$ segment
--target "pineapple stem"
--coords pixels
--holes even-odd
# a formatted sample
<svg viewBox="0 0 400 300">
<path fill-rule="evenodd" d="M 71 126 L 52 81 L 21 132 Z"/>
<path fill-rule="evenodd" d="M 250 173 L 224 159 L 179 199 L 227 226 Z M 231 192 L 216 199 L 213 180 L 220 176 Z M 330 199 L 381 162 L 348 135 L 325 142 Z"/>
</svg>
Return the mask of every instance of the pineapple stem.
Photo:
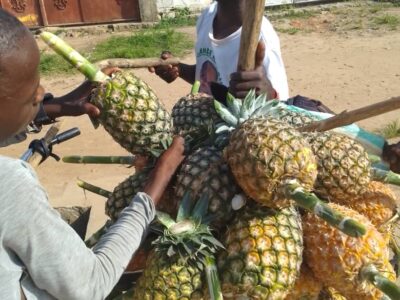
<svg viewBox="0 0 400 300">
<path fill-rule="evenodd" d="M 363 278 L 364 278 L 374 285 L 375 287 L 381 291 L 391 299 L 396 300 L 400 299 L 400 287 L 399 287 L 393 282 L 388 279 L 381 274 L 380 273 L 374 265 L 368 265 L 361 270 L 361 274 Z"/>
<path fill-rule="evenodd" d="M 205 266 L 206 276 L 208 284 L 208 288 L 211 300 L 222 300 L 223 296 L 221 291 L 221 287 L 216 266 L 215 259 L 213 256 L 207 256 L 205 259 Z"/>
<path fill-rule="evenodd" d="M 133 164 L 135 160 L 135 156 L 66 156 L 62 158 L 62 161 L 66 163 L 87 164 L 122 164 L 133 165 Z"/>
<path fill-rule="evenodd" d="M 56 53 L 60 55 L 76 68 L 83 74 L 91 81 L 100 82 L 105 82 L 110 78 L 100 70 L 86 59 L 80 54 L 61 39 L 55 35 L 49 32 L 42 32 L 40 35 L 44 42 L 53 49 Z"/>
<path fill-rule="evenodd" d="M 289 198 L 294 200 L 299 206 L 315 214 L 324 220 L 329 224 L 334 227 L 348 235 L 354 237 L 359 237 L 365 234 L 366 230 L 364 225 L 350 218 L 344 216 L 333 209 L 327 204 L 322 201 L 314 194 L 306 190 L 295 181 L 290 181 L 283 185 L 283 191 L 285 196 Z"/>
<path fill-rule="evenodd" d="M 85 190 L 87 190 L 93 193 L 104 197 L 108 198 L 113 194 L 109 191 L 105 190 L 101 188 L 88 183 L 81 180 L 78 180 L 77 183 L 78 186 Z"/>
<path fill-rule="evenodd" d="M 391 171 L 388 171 L 376 168 L 371 168 L 371 171 L 372 179 L 376 181 L 379 181 L 390 184 L 400 186 L 400 175 Z"/>
<path fill-rule="evenodd" d="M 195 95 L 199 93 L 200 85 L 200 81 L 196 80 L 198 81 L 195 81 L 192 87 L 191 92 L 192 95 Z"/>
</svg>

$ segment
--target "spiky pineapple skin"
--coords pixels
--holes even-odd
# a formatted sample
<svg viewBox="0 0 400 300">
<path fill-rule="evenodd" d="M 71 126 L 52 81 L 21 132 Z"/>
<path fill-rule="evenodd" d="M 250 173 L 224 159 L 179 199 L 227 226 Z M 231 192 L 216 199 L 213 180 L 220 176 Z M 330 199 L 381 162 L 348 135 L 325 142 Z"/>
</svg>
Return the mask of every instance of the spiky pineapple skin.
<svg viewBox="0 0 400 300">
<path fill-rule="evenodd" d="M 169 138 L 172 133 L 172 120 L 169 114 L 155 94 L 151 87 L 137 77 L 131 72 L 124 71 L 115 73 L 111 79 L 94 90 L 90 101 L 99 108 L 101 113 L 99 117 L 100 122 L 115 141 L 128 151 L 135 154 L 148 153 L 153 149 L 162 149 L 160 142 Z"/>
<path fill-rule="evenodd" d="M 206 127 L 220 120 L 218 115 L 215 110 L 213 102 L 215 100 L 210 95 L 203 93 L 199 93 L 197 94 L 190 94 L 178 100 L 178 101 L 174 106 L 172 110 L 172 116 L 175 134 L 180 134 L 184 135 L 201 127 Z"/>
<path fill-rule="evenodd" d="M 360 144 L 346 136 L 334 133 L 315 133 L 307 135 L 307 139 L 317 159 L 318 165 L 318 175 L 314 187 L 317 194 L 321 197 L 330 200 L 350 199 L 365 192 L 370 181 L 370 164 L 368 154 Z"/>
<path fill-rule="evenodd" d="M 152 252 L 147 261 L 147 265 L 142 275 L 139 279 L 136 286 L 133 298 L 133 300 L 174 299 L 187 300 L 191 299 L 196 300 L 204 299 L 204 289 L 206 284 L 201 269 L 195 267 L 181 261 L 171 259 L 171 258 L 161 253 Z"/>
<path fill-rule="evenodd" d="M 239 189 L 230 171 L 228 166 L 222 159 L 222 151 L 213 146 L 197 149 L 186 158 L 181 167 L 178 173 L 175 188 L 175 199 L 181 199 L 186 191 L 190 191 L 193 198 L 196 199 L 204 193 L 208 193 L 209 199 L 209 204 L 208 209 L 209 213 L 215 215 L 212 225 L 215 229 L 219 229 L 226 225 L 226 222 L 230 220 L 233 214 L 231 206 L 231 201 L 235 194 L 239 193 Z"/>
<path fill-rule="evenodd" d="M 106 202 L 105 209 L 106 214 L 110 217 L 112 221 L 117 220 L 122 210 L 130 204 L 133 198 L 138 192 L 142 191 L 149 177 L 152 168 L 146 168 L 141 171 L 130 176 L 122 182 L 115 187 L 111 196 Z"/>
<path fill-rule="evenodd" d="M 346 300 L 346 298 L 333 288 L 327 287 L 329 288 L 324 288 L 321 292 L 320 297 L 319 295 L 319 300 Z"/>
<path fill-rule="evenodd" d="M 290 207 L 278 211 L 257 205 L 250 205 L 237 212 L 237 217 L 232 221 L 222 240 L 227 250 L 222 251 L 218 258 L 218 264 L 224 299 L 239 299 L 243 296 L 252 299 L 283 299 L 294 285 L 296 279 L 299 275 L 303 248 L 301 221 L 299 214 L 294 208 Z"/>
<path fill-rule="evenodd" d="M 362 194 L 352 199 L 345 199 L 339 202 L 338 203 L 346 206 L 354 210 L 367 217 L 371 222 L 378 230 L 393 217 L 396 212 L 397 205 L 396 204 L 396 197 L 394 193 L 390 188 L 390 187 L 383 183 L 375 181 L 371 181 L 368 186 L 367 190 Z"/>
<path fill-rule="evenodd" d="M 125 207 L 129 206 L 135 195 L 143 190 L 149 178 L 150 173 L 154 168 L 148 166 L 142 170 L 132 175 L 127 178 L 122 182 L 115 187 L 111 196 L 107 199 L 105 207 L 105 212 L 111 219 L 113 221 L 117 220 L 121 212 Z M 172 183 L 166 187 L 161 199 L 158 203 L 157 209 L 167 213 L 174 216 L 177 211 L 177 198 L 173 198 L 173 188 Z"/>
<path fill-rule="evenodd" d="M 312 272 L 306 264 L 304 260 L 301 266 L 300 275 L 297 279 L 294 286 L 290 291 L 285 300 L 318 300 L 319 295 L 323 287 L 321 282 L 315 278 Z"/>
<path fill-rule="evenodd" d="M 287 109 L 280 108 L 282 109 L 277 110 L 278 118 L 280 120 L 283 122 L 288 124 L 294 127 L 299 127 L 304 126 L 311 123 L 316 120 L 311 117 L 311 116 L 307 115 Z"/>
<path fill-rule="evenodd" d="M 254 118 L 246 121 L 239 126 L 232 134 L 230 138 L 229 144 L 224 151 L 224 155 L 238 183 L 248 196 L 264 205 L 272 207 L 284 207 L 289 205 L 291 202 L 278 196 L 277 190 L 284 179 L 295 179 L 305 188 L 311 190 L 317 175 L 316 161 L 311 151 L 310 147 L 299 132 L 289 125 L 275 119 L 269 118 Z"/>
<path fill-rule="evenodd" d="M 334 288 L 345 297 L 351 299 L 380 299 L 383 294 L 371 284 L 360 276 L 361 268 L 370 264 L 374 264 L 381 274 L 394 281 L 395 277 L 393 269 L 389 262 L 389 251 L 385 239 L 371 223 L 366 217 L 351 209 L 346 207 L 331 203 L 330 205 L 336 210 L 346 216 L 362 223 L 366 228 L 366 233 L 360 237 L 351 237 L 334 228 L 321 219 L 310 213 L 306 213 L 303 219 L 303 224 L 305 248 L 304 253 L 306 261 L 314 273 L 316 278 L 322 282 L 327 286 Z"/>
</svg>

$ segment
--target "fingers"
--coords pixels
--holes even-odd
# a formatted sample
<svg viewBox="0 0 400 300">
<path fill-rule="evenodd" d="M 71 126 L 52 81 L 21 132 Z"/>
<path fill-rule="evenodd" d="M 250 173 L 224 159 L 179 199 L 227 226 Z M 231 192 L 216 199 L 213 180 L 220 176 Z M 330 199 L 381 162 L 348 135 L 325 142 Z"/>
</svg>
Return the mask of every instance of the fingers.
<svg viewBox="0 0 400 300">
<path fill-rule="evenodd" d="M 88 114 L 91 117 L 96 118 L 100 115 L 100 111 L 97 107 L 90 103 L 84 103 L 82 107 L 83 111 L 84 114 Z"/>
<path fill-rule="evenodd" d="M 121 70 L 120 68 L 116 67 L 106 67 L 102 69 L 102 72 L 109 76 L 116 72 L 120 72 Z"/>
<path fill-rule="evenodd" d="M 159 56 L 163 59 L 173 58 L 171 57 L 173 57 L 172 53 L 169 51 L 162 51 L 161 56 Z"/>
</svg>

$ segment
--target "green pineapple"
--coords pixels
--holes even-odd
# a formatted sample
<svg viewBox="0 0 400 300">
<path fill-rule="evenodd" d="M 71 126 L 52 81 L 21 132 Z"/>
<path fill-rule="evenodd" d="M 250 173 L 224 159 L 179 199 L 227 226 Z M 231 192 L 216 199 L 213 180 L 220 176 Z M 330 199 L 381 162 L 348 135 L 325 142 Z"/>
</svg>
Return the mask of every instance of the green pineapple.
<svg viewBox="0 0 400 300">
<path fill-rule="evenodd" d="M 300 274 L 300 266 L 302 262 L 302 256 L 303 246 L 301 220 L 299 213 L 292 206 L 281 210 L 275 210 L 252 203 L 237 212 L 237 216 L 230 224 L 227 231 L 221 240 L 227 251 L 222 251 L 218 258 L 218 267 L 220 274 L 224 299 L 284 299 L 294 285 L 297 278 Z"/>
<path fill-rule="evenodd" d="M 163 233 L 154 243 L 155 247 L 148 259 L 145 270 L 137 282 L 133 298 L 138 300 L 149 299 L 204 299 L 208 296 L 206 290 L 207 286 L 214 299 L 222 299 L 213 256 L 219 248 L 224 247 L 212 235 L 209 226 L 205 223 L 208 203 L 207 196 L 203 194 L 202 198 L 198 201 L 191 211 L 192 206 L 189 193 L 185 193 L 184 199 L 182 200 L 176 221 L 166 214 L 157 213 L 158 219 L 164 227 Z"/>
<path fill-rule="evenodd" d="M 111 219 L 113 221 L 117 220 L 122 210 L 130 204 L 135 195 L 139 192 L 143 191 L 144 187 L 147 182 L 149 178 L 150 173 L 153 169 L 153 167 L 149 166 L 144 169 L 130 176 L 122 182 L 115 187 L 112 193 L 108 198 L 106 202 L 105 211 L 106 213 Z M 158 210 L 165 212 L 172 215 L 176 214 L 178 204 L 173 196 L 172 183 L 166 189 L 158 205 Z"/>
<path fill-rule="evenodd" d="M 58 53 L 76 67 L 90 80 L 98 83 L 98 87 L 94 90 L 90 101 L 100 109 L 101 113 L 99 120 L 106 130 L 113 138 L 117 142 L 128 151 L 135 154 L 147 154 L 161 151 L 165 148 L 164 146 L 172 138 L 172 121 L 170 116 L 163 105 L 149 86 L 131 72 L 126 71 L 116 72 L 110 77 L 101 72 L 97 67 L 93 65 L 58 37 L 48 32 L 43 32 L 41 35 L 42 39 Z"/>
<path fill-rule="evenodd" d="M 172 109 L 172 116 L 174 128 L 174 133 L 184 135 L 192 131 L 203 127 L 207 127 L 219 121 L 220 119 L 214 108 L 213 101 L 213 97 L 207 94 L 202 93 L 198 93 L 200 83 L 197 81 L 193 86 L 191 93 L 188 95 L 179 99 Z"/>
<path fill-rule="evenodd" d="M 198 196 L 204 193 L 209 194 L 209 205 L 208 210 L 209 214 L 216 215 L 212 224 L 214 228 L 219 229 L 226 225 L 232 216 L 231 200 L 235 195 L 239 193 L 239 188 L 235 182 L 227 164 L 222 159 L 222 154 L 220 150 L 213 146 L 198 148 L 185 159 L 179 172 L 178 171 L 175 187 L 175 198 L 181 199 L 186 191 L 191 191 L 193 196 Z"/>
</svg>

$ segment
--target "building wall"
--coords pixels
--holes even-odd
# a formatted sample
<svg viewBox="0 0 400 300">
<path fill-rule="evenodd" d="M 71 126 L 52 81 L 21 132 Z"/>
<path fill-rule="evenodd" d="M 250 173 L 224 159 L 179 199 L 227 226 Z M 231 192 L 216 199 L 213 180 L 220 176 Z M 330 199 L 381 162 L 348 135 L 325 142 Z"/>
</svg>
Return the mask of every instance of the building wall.
<svg viewBox="0 0 400 300">
<path fill-rule="evenodd" d="M 200 10 L 209 5 L 212 1 L 213 0 L 157 0 L 157 4 L 158 10 L 159 12 L 163 12 L 171 10 L 173 8 L 180 8 L 189 7 L 192 11 Z"/>
</svg>

